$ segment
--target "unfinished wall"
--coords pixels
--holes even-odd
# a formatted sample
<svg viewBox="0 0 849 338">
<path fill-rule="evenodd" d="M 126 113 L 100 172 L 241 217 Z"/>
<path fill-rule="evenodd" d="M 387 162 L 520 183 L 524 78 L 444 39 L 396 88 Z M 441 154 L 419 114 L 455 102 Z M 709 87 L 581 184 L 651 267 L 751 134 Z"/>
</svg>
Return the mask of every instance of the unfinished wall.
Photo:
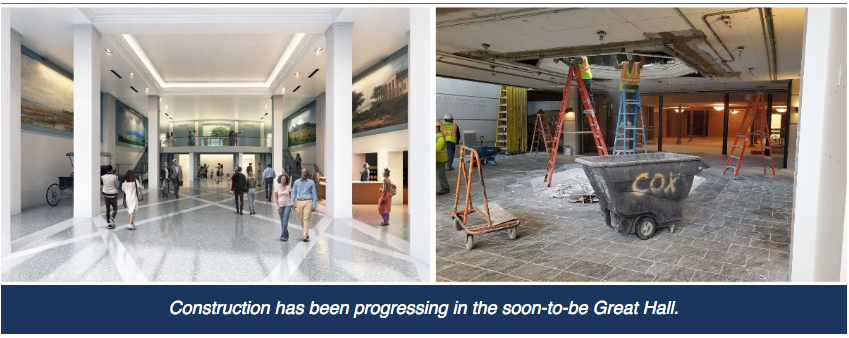
<svg viewBox="0 0 849 338">
<path fill-rule="evenodd" d="M 497 85 L 478 82 L 436 77 L 436 117 L 441 120 L 444 114 L 452 114 L 461 131 L 475 130 L 477 136 L 476 140 L 480 140 L 480 136 L 484 136 L 484 145 L 493 146 L 495 140 L 496 122 L 500 87 Z"/>
</svg>

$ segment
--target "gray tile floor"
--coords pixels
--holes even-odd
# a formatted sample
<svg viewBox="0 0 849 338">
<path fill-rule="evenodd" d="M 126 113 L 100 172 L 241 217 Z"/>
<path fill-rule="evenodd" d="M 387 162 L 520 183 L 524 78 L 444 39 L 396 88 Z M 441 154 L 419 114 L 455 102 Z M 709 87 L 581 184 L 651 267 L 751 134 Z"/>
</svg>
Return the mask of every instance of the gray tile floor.
<svg viewBox="0 0 849 338">
<path fill-rule="evenodd" d="M 359 281 L 364 282 L 414 282 L 429 278 L 429 266 L 409 256 L 409 235 L 406 209 L 400 206 L 393 213 L 390 227 L 382 227 L 373 221 L 378 218 L 376 207 L 360 206 L 354 208 L 355 219 L 337 220 L 324 216 L 322 207 L 311 218 L 310 242 L 301 242 L 302 234 L 297 214 L 293 212 L 289 219 L 290 241 L 281 243 L 279 216 L 272 202 L 266 202 L 263 190 L 257 193 L 256 215 L 236 215 L 232 195 L 226 192 L 226 185 L 203 180 L 194 186 L 181 189 L 180 199 L 147 194 L 136 214 L 136 231 L 127 229 L 128 217 L 122 206 L 116 218 L 117 228 L 108 231 L 104 215 L 89 219 L 72 219 L 73 199 L 64 200 L 57 207 L 41 206 L 28 209 L 12 219 L 13 253 L 3 257 L 1 280 L 11 282 L 57 281 L 62 282 L 261 282 Z"/>
<path fill-rule="evenodd" d="M 723 156 L 703 155 L 711 167 L 698 175 L 704 179 L 685 200 L 683 216 L 674 233 L 662 231 L 649 240 L 640 240 L 634 235 L 620 235 L 607 227 L 597 204 L 582 205 L 550 197 L 551 191 L 538 192 L 530 181 L 543 178 L 546 158 L 541 153 L 498 157 L 498 166 L 484 166 L 484 175 L 489 201 L 498 203 L 521 220 L 518 239 L 510 240 L 505 231 L 475 236 L 475 247 L 468 252 L 463 245 L 464 232 L 454 230 L 450 216 L 453 205 L 457 171 L 447 172 L 452 194 L 437 196 L 436 233 L 436 281 L 535 281 L 568 282 L 619 281 L 639 282 L 664 281 L 692 282 L 759 281 L 787 281 L 789 268 L 790 216 L 792 207 L 793 173 L 789 170 L 778 170 L 775 178 L 764 176 L 759 159 L 752 155 L 746 159 L 740 180 L 732 180 L 721 175 L 725 160 Z M 572 158 L 562 157 L 558 159 L 558 172 L 581 167 Z"/>
</svg>

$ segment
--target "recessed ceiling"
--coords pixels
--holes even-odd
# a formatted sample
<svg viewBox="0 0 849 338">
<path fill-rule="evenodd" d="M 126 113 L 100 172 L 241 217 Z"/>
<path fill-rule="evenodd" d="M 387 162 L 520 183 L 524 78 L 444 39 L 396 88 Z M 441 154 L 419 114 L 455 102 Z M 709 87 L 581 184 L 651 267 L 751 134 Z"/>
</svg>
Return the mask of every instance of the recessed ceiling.
<svg viewBox="0 0 849 338">
<path fill-rule="evenodd" d="M 264 82 L 271 76 L 275 66 L 293 37 L 293 33 L 273 34 L 150 34 L 133 36 L 153 66 L 165 82 L 171 83 L 188 82 Z"/>
</svg>

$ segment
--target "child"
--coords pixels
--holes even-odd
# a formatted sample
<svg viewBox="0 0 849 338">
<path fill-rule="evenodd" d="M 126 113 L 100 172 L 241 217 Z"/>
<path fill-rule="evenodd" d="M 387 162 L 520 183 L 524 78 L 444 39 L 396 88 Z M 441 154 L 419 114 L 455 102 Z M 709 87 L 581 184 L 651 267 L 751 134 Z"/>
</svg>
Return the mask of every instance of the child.
<svg viewBox="0 0 849 338">
<path fill-rule="evenodd" d="M 228 187 L 228 191 L 231 191 L 232 189 L 232 179 L 230 173 L 226 174 L 226 182 Z"/>
</svg>

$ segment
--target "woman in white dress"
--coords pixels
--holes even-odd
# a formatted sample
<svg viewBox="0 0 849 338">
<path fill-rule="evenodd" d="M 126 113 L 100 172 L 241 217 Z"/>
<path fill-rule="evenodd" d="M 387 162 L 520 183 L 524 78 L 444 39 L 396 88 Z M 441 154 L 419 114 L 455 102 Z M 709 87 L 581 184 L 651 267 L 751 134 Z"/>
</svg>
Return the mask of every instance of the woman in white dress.
<svg viewBox="0 0 849 338">
<path fill-rule="evenodd" d="M 125 178 L 122 184 L 122 190 L 125 195 L 126 205 L 126 209 L 128 213 L 129 217 L 129 230 L 135 230 L 134 219 L 134 214 L 138 206 L 138 196 L 137 194 L 141 186 L 134 176 L 133 170 L 128 170 L 125 176 Z"/>
</svg>

